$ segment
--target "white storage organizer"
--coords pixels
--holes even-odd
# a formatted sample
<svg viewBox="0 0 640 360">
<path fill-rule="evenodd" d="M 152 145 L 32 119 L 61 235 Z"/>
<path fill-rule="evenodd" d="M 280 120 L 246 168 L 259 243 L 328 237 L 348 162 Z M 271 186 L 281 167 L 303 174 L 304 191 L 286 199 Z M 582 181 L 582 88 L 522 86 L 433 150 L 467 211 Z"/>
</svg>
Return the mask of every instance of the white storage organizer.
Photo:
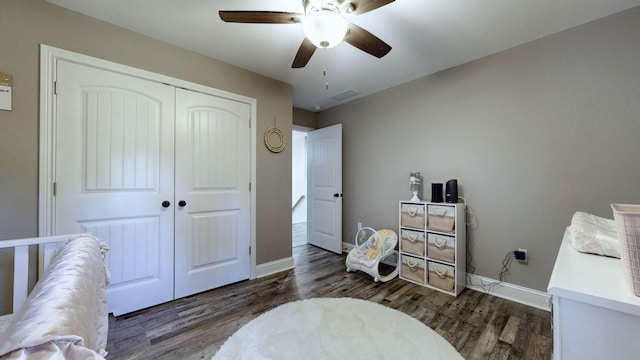
<svg viewBox="0 0 640 360">
<path fill-rule="evenodd" d="M 452 203 L 444 203 L 399 201 L 400 267 L 400 278 L 455 296 L 459 294 L 466 286 L 466 230 L 464 218 L 464 204 Z"/>
</svg>

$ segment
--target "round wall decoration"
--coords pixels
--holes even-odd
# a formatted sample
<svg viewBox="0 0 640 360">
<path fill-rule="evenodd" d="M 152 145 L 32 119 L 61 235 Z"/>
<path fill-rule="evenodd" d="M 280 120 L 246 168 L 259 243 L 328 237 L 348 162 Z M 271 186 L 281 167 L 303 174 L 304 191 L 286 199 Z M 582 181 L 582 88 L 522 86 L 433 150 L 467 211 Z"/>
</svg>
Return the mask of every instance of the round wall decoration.
<svg viewBox="0 0 640 360">
<path fill-rule="evenodd" d="M 277 153 L 281 152 L 285 148 L 286 144 L 286 138 L 284 133 L 278 128 L 274 125 L 275 126 L 266 130 L 264 136 L 264 141 L 267 148 L 272 152 Z M 279 139 L 279 144 L 271 144 L 271 137 L 274 133 Z"/>
</svg>

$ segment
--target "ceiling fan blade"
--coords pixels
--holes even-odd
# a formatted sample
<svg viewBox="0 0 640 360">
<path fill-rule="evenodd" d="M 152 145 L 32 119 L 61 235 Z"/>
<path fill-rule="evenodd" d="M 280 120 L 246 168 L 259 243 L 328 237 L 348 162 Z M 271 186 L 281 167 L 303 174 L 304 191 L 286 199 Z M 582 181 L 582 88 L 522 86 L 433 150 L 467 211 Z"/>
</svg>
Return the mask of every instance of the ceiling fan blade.
<svg viewBox="0 0 640 360">
<path fill-rule="evenodd" d="M 354 0 L 350 2 L 354 8 L 353 15 L 360 15 L 365 13 L 376 9 L 391 3 L 396 0 Z"/>
<path fill-rule="evenodd" d="M 257 23 L 280 24 L 299 23 L 304 15 L 303 14 L 287 12 L 259 11 L 219 11 L 219 15 L 222 20 L 226 22 L 247 23 Z"/>
<path fill-rule="evenodd" d="M 317 47 L 312 43 L 305 37 L 293 61 L 292 68 L 301 68 L 305 66 L 309 61 L 311 57 L 314 53 Z"/>
<path fill-rule="evenodd" d="M 344 39 L 348 43 L 359 49 L 372 55 L 378 58 L 385 56 L 391 49 L 391 46 L 366 30 L 350 22 L 348 32 Z"/>
</svg>

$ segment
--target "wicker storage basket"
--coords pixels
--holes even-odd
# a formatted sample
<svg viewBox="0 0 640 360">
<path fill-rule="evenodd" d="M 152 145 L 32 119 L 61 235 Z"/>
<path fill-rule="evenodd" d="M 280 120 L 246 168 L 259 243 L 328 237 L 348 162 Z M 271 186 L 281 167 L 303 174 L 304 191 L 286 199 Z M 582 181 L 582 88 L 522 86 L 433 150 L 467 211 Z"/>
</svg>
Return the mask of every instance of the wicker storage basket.
<svg viewBox="0 0 640 360">
<path fill-rule="evenodd" d="M 419 256 L 425 256 L 425 241 L 424 232 L 413 231 L 411 230 L 401 229 L 401 251 L 407 253 L 413 254 Z"/>
<path fill-rule="evenodd" d="M 425 229 L 425 206 L 421 204 L 402 204 L 401 211 L 401 226 L 405 226 L 420 229 Z"/>
<path fill-rule="evenodd" d="M 428 241 L 427 246 L 428 246 L 427 257 L 434 259 L 444 261 L 451 263 L 455 263 L 455 238 L 450 236 L 446 236 L 435 234 L 429 233 L 427 237 Z"/>
<path fill-rule="evenodd" d="M 402 261 L 400 273 L 403 278 L 417 282 L 421 284 L 425 284 L 425 261 L 420 259 L 416 259 L 411 257 L 406 256 L 402 256 Z"/>
<path fill-rule="evenodd" d="M 640 296 L 640 205 L 622 204 L 611 204 L 613 211 L 615 224 L 620 246 L 620 255 L 626 280 L 631 289 L 636 296 Z"/>
<path fill-rule="evenodd" d="M 428 284 L 435 287 L 439 288 L 445 291 L 452 292 L 454 291 L 455 283 L 455 269 L 451 266 L 429 262 L 428 265 Z"/>
<path fill-rule="evenodd" d="M 450 206 L 442 206 L 428 205 L 428 210 L 427 229 L 432 230 L 451 233 L 455 232 L 455 208 Z"/>
</svg>

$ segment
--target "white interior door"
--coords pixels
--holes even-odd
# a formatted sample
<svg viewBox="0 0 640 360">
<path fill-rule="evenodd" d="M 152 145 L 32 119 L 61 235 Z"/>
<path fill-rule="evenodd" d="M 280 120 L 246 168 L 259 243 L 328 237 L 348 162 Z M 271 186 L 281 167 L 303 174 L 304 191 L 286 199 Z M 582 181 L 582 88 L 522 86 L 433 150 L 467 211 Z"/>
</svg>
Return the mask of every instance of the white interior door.
<svg viewBox="0 0 640 360">
<path fill-rule="evenodd" d="M 111 275 L 111 282 L 108 288 L 109 311 L 116 315 L 173 300 L 174 220 L 174 87 L 95 68 L 58 60 L 57 69 L 55 172 L 55 234 L 91 232 L 110 245 L 106 260 Z"/>
<path fill-rule="evenodd" d="M 307 160 L 308 174 L 307 178 L 308 184 L 308 243 L 336 253 L 342 253 L 342 123 L 313 131 L 308 133 Z"/>
<path fill-rule="evenodd" d="M 176 181 L 175 249 L 176 253 L 175 268 L 175 293 L 178 298 L 249 278 L 251 269 L 250 260 L 250 164 L 250 108 L 248 104 L 185 90 L 176 89 Z"/>
</svg>

